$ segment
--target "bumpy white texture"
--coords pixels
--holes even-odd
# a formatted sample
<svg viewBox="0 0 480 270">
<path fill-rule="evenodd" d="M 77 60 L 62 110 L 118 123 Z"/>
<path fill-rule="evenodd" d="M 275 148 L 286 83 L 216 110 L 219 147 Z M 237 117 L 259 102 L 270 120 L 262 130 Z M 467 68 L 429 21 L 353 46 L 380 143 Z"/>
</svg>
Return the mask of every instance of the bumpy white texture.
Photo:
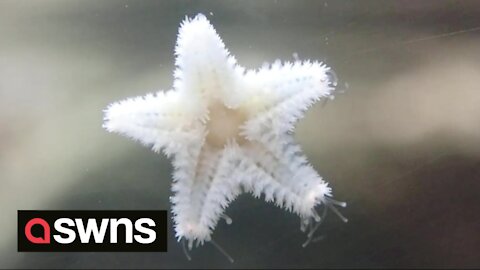
<svg viewBox="0 0 480 270">
<path fill-rule="evenodd" d="M 124 135 L 151 147 L 155 151 L 162 151 L 173 159 L 172 211 L 177 238 L 187 240 L 190 248 L 195 240 L 199 245 L 211 240 L 211 236 L 226 207 L 244 190 L 258 197 L 264 195 L 265 200 L 299 215 L 304 225 L 312 224 L 311 220 L 320 221 L 314 208 L 328 202 L 327 197 L 331 195 L 331 190 L 309 163 L 298 145 L 293 140 L 294 125 L 309 107 L 321 98 L 329 97 L 333 90 L 328 74 L 329 68 L 318 62 L 276 62 L 260 69 L 247 71 L 237 64 L 206 17 L 201 14 L 192 19 L 186 18 L 181 25 L 175 50 L 176 60 L 173 90 L 129 99 L 112 104 L 105 111 L 104 127 L 109 131 Z"/>
</svg>

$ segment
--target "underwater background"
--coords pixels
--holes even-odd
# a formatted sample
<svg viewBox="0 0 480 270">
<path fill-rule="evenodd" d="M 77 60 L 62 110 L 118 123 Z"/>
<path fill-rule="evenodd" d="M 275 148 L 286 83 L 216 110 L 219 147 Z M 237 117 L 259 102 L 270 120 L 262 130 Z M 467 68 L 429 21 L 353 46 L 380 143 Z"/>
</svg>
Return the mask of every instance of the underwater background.
<svg viewBox="0 0 480 270">
<path fill-rule="evenodd" d="M 0 268 L 245 268 L 424 267 L 480 267 L 480 1 L 136 1 L 118 0 L 94 1 L 0 0 Z M 338 93 L 335 100 L 316 104 L 297 125 L 295 136 L 313 166 L 330 184 L 335 198 L 349 204 L 342 212 L 350 220 L 346 224 L 331 213 L 318 233 L 325 238 L 302 249 L 305 236 L 299 230 L 300 222 L 298 217 L 248 194 L 239 196 L 225 212 L 234 220 L 230 226 L 220 221 L 212 237 L 236 260 L 233 265 L 210 244 L 191 251 L 192 261 L 188 261 L 175 239 L 170 217 L 168 253 L 17 253 L 17 210 L 168 210 L 172 168 L 168 159 L 126 138 L 102 130 L 103 108 L 114 101 L 172 87 L 174 60 L 173 52 L 179 23 L 186 17 L 199 13 L 206 15 L 240 64 L 248 68 L 255 68 L 278 59 L 293 61 L 295 52 L 300 59 L 319 59 L 332 67 L 338 77 Z"/>
</svg>

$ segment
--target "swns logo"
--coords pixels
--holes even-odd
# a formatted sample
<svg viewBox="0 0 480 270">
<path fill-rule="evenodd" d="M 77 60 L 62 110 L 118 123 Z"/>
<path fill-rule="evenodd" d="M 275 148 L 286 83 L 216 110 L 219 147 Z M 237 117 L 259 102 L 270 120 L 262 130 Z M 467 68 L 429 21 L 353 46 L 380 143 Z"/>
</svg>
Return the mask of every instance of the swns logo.
<svg viewBox="0 0 480 270">
<path fill-rule="evenodd" d="M 28 211 L 18 210 L 18 252 L 66 252 L 101 251 L 113 252 L 117 251 L 140 252 L 148 251 L 167 252 L 167 211 Z"/>
</svg>

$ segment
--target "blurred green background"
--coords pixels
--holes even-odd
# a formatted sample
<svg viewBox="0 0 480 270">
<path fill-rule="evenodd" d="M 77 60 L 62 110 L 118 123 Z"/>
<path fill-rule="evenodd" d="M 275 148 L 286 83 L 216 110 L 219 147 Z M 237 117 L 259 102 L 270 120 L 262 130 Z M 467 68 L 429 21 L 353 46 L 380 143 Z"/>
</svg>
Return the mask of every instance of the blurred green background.
<svg viewBox="0 0 480 270">
<path fill-rule="evenodd" d="M 134 1 L 120 0 L 92 1 L 0 0 L 0 267 L 29 268 L 134 268 L 299 267 L 480 267 L 480 1 Z M 174 48 L 178 27 L 183 18 L 201 12 L 208 16 L 230 50 L 244 67 L 253 68 L 276 59 L 293 60 L 293 52 L 301 59 L 323 60 L 334 69 L 339 79 L 339 93 L 334 101 L 315 105 L 297 127 L 296 137 L 316 170 L 331 184 L 336 199 L 348 202 L 349 206 L 341 211 L 351 220 L 347 225 L 331 214 L 319 232 L 326 238 L 305 248 L 300 247 L 306 237 L 300 232 L 298 217 L 246 194 L 234 201 L 226 212 L 235 221 L 230 226 L 220 222 L 212 237 L 237 260 L 232 265 L 211 244 L 191 251 L 192 261 L 187 261 L 170 225 L 168 253 L 18 253 L 16 243 L 16 211 L 20 209 L 77 209 L 86 210 L 169 209 L 171 165 L 166 157 L 158 155 L 128 139 L 108 133 L 101 128 L 104 108 L 113 101 L 171 87 L 173 79 Z"/>
</svg>

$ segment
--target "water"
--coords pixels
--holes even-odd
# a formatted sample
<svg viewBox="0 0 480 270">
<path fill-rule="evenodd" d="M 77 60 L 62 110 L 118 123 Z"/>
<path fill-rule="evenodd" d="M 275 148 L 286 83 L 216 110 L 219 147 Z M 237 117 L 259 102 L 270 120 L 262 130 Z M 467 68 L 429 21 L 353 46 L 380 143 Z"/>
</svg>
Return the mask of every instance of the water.
<svg viewBox="0 0 480 270">
<path fill-rule="evenodd" d="M 0 210 L 0 266 L 20 268 L 137 268 L 302 267 L 480 267 L 479 251 L 480 129 L 480 3 L 472 1 L 388 1 L 237 1 L 214 2 L 206 1 L 17 1 L 0 1 Z M 235 260 L 233 264 L 211 244 L 189 252 L 192 260 L 188 261 L 169 227 L 169 253 L 17 253 L 16 248 L 16 211 L 20 209 L 169 209 L 171 165 L 166 157 L 154 153 L 127 139 L 105 132 L 101 127 L 104 107 L 112 101 L 172 87 L 175 39 L 180 20 L 201 12 L 207 16 L 241 65 L 253 69 L 273 60 L 315 59 L 325 61 L 338 77 L 338 87 L 345 92 L 323 106 L 317 103 L 297 126 L 296 137 L 316 170 L 331 184 L 335 198 L 349 204 L 342 212 L 349 220 L 347 224 L 330 214 L 317 232 L 321 240 L 302 248 L 305 239 L 297 217 L 247 194 L 239 197 L 225 212 L 233 221 L 230 225 L 220 221 L 212 237 Z"/>
</svg>

